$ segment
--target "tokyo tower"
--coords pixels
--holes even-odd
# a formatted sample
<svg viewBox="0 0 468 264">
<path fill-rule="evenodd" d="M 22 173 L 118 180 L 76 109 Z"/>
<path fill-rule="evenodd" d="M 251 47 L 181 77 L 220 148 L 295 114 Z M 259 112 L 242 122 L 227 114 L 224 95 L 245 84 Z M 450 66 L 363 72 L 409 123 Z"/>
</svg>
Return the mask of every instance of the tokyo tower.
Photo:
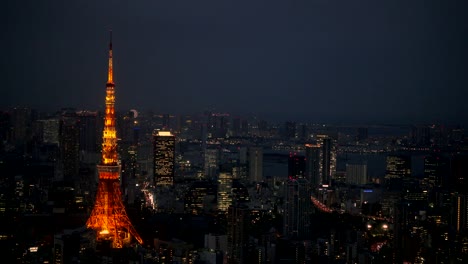
<svg viewBox="0 0 468 264">
<path fill-rule="evenodd" d="M 106 107 L 105 111 L 102 148 L 102 158 L 101 162 L 97 167 L 99 175 L 99 182 L 94 207 L 86 224 L 88 228 L 96 230 L 98 241 L 110 241 L 113 248 L 121 248 L 126 244 L 131 242 L 133 236 L 141 245 L 143 242 L 128 218 L 125 208 L 122 201 L 122 195 L 120 189 L 120 179 L 121 167 L 118 161 L 116 129 L 115 124 L 115 86 L 113 80 L 112 45 L 112 31 L 109 46 L 108 73 L 108 78 L 106 86 L 106 96 L 105 101 Z"/>
</svg>

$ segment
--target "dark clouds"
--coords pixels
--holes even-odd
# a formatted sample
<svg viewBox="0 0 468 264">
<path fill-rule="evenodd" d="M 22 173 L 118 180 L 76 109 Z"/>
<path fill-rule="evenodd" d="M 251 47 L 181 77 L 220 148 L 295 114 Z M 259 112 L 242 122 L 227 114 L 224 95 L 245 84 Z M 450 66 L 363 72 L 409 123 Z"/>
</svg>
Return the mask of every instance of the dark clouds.
<svg viewBox="0 0 468 264">
<path fill-rule="evenodd" d="M 1 48 L 3 53 L 1 65 L 2 89 L 1 106 L 26 105 L 41 108 L 55 109 L 64 106 L 97 109 L 102 108 L 106 77 L 108 29 L 112 28 L 114 36 L 115 74 L 118 99 L 117 107 L 123 109 L 135 108 L 169 112 L 192 112 L 214 107 L 220 111 L 251 112 L 276 114 L 284 118 L 308 118 L 316 120 L 363 121 L 457 121 L 464 122 L 468 119 L 467 94 L 467 22 L 465 1 L 373 1 L 306 0 L 302 1 L 258 0 L 217 1 L 213 0 L 119 1 L 9 1 L 2 13 L 4 20 Z"/>
</svg>

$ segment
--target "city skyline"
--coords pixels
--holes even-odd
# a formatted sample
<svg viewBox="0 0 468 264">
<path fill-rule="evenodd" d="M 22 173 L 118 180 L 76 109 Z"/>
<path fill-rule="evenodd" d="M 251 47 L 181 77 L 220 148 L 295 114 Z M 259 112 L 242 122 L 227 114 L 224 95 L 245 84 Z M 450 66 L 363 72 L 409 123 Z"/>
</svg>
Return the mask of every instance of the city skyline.
<svg viewBox="0 0 468 264">
<path fill-rule="evenodd" d="M 8 2 L 6 10 L 6 22 L 5 41 L 0 44 L 6 55 L 1 65 L 5 81 L 0 107 L 28 106 L 39 109 L 52 110 L 70 106 L 80 109 L 103 110 L 101 88 L 104 80 L 107 30 L 112 29 L 117 44 L 114 48 L 117 59 L 115 63 L 117 95 L 122 100 L 115 107 L 121 110 L 137 109 L 174 113 L 200 112 L 213 109 L 220 112 L 253 113 L 279 119 L 344 122 L 446 122 L 467 123 L 468 109 L 463 100 L 466 95 L 466 41 L 464 37 L 466 20 L 463 16 L 463 3 L 438 3 L 434 1 L 407 1 L 343 3 L 336 1 L 284 2 L 276 1 L 248 3 L 243 1 L 220 3 L 215 1 L 189 2 L 144 2 L 128 6 L 122 2 L 104 2 L 89 5 L 73 2 L 61 5 L 31 2 L 20 5 Z"/>
</svg>

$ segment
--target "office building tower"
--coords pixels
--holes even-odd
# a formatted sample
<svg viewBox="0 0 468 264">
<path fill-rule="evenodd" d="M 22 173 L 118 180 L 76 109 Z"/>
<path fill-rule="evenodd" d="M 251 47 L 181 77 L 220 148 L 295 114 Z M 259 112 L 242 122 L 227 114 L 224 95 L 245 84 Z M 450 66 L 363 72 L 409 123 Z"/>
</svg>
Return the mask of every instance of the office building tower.
<svg viewBox="0 0 468 264">
<path fill-rule="evenodd" d="M 124 149 L 129 146 L 134 145 L 139 145 L 139 137 L 140 127 L 138 118 L 139 114 L 137 110 L 131 108 L 131 110 L 122 115 L 118 116 L 117 128 L 120 139 L 120 144 Z"/>
<path fill-rule="evenodd" d="M 250 218 L 250 212 L 248 208 L 239 206 L 232 206 L 228 208 L 227 221 L 227 263 L 230 264 L 246 263 L 247 258 L 248 240 L 249 236 L 248 231 L 248 226 Z"/>
<path fill-rule="evenodd" d="M 154 182 L 155 186 L 171 186 L 174 184 L 175 156 L 175 136 L 168 131 L 154 131 L 153 134 L 153 154 Z"/>
<path fill-rule="evenodd" d="M 12 128 L 11 135 L 12 143 L 21 145 L 26 143 L 30 139 L 31 135 L 32 116 L 33 116 L 31 109 L 18 107 L 11 110 L 11 122 Z"/>
<path fill-rule="evenodd" d="M 386 159 L 386 174 L 385 178 L 401 178 L 410 177 L 411 175 L 411 160 L 410 156 L 404 155 L 389 155 Z"/>
<path fill-rule="evenodd" d="M 79 138 L 80 151 L 88 152 L 93 153 L 98 152 L 98 141 L 97 116 L 97 112 L 91 111 L 78 111 L 77 114 L 80 135 Z"/>
<path fill-rule="evenodd" d="M 68 182 L 72 182 L 78 178 L 79 170 L 79 131 L 78 122 L 76 114 L 74 110 L 67 110 L 62 113 L 59 126 L 59 142 L 60 160 L 62 165 L 63 179 Z"/>
<path fill-rule="evenodd" d="M 4 142 L 9 142 L 11 137 L 11 114 L 5 111 L 0 111 L 0 146 L 1 148 Z"/>
<path fill-rule="evenodd" d="M 468 161 L 468 155 L 464 154 L 453 155 L 450 159 L 450 169 L 449 178 L 448 182 L 449 190 L 458 192 L 468 194 L 468 165 L 467 167 Z"/>
<path fill-rule="evenodd" d="M 94 206 L 90 216 L 86 223 L 87 227 L 95 230 L 97 234 L 97 241 L 104 244 L 108 243 L 111 248 L 121 248 L 131 243 L 133 236 L 141 245 L 143 242 L 141 238 L 134 228 L 128 217 L 122 201 L 122 194 L 120 188 L 120 177 L 121 169 L 118 158 L 117 147 L 117 139 L 115 123 L 115 87 L 113 79 L 112 48 L 112 40 L 109 47 L 108 78 L 106 86 L 106 92 L 105 103 L 106 107 L 105 112 L 102 149 L 102 158 L 101 162 L 97 167 L 99 178 L 98 186 Z"/>
<path fill-rule="evenodd" d="M 403 186 L 404 182 L 410 179 L 411 175 L 411 158 L 409 155 L 393 154 L 386 157 L 386 167 L 385 184 L 388 190 L 400 190 Z"/>
<path fill-rule="evenodd" d="M 216 179 L 218 175 L 219 171 L 219 166 L 220 156 L 219 149 L 215 148 L 207 148 L 206 150 L 205 148 L 204 163 L 204 178 L 207 179 Z"/>
<path fill-rule="evenodd" d="M 250 182 L 262 182 L 263 180 L 263 148 L 261 147 L 250 147 L 249 150 L 249 178 Z"/>
<path fill-rule="evenodd" d="M 288 178 L 291 179 L 305 178 L 306 161 L 304 156 L 297 155 L 296 153 L 290 153 L 288 160 Z"/>
<path fill-rule="evenodd" d="M 451 217 L 452 221 L 452 226 L 458 235 L 459 234 L 466 234 L 468 230 L 468 194 L 454 193 L 453 196 L 453 201 L 452 208 L 454 209 Z"/>
<path fill-rule="evenodd" d="M 46 144 L 52 144 L 59 145 L 60 135 L 59 136 L 60 124 L 60 120 L 58 119 L 45 119 L 43 120 L 37 120 L 36 125 L 38 130 L 40 130 L 35 133 L 41 143 Z"/>
<path fill-rule="evenodd" d="M 448 186 L 448 168 L 447 159 L 442 155 L 435 153 L 434 154 L 428 155 L 424 157 L 424 178 L 428 185 L 429 190 L 433 190 L 435 188 L 439 188 Z"/>
<path fill-rule="evenodd" d="M 368 183 L 367 170 L 367 164 L 346 164 L 346 180 L 347 184 L 354 185 L 364 185 Z"/>
<path fill-rule="evenodd" d="M 285 193 L 284 224 L 283 232 L 287 237 L 295 239 L 305 239 L 310 238 L 312 209 L 311 198 L 311 191 L 310 184 L 305 178 L 301 178 L 297 179 L 288 179 L 285 186 Z"/>
<path fill-rule="evenodd" d="M 229 127 L 229 123 L 230 115 L 227 113 L 207 113 L 208 117 L 207 124 L 207 128 L 208 138 L 225 138 L 227 134 Z"/>
<path fill-rule="evenodd" d="M 327 135 L 317 135 L 317 144 L 321 146 L 320 172 L 321 178 L 321 183 L 324 184 L 330 185 L 331 181 L 334 176 L 336 172 L 336 140 Z"/>
<path fill-rule="evenodd" d="M 184 208 L 185 212 L 191 214 L 196 215 L 200 215 L 205 212 L 209 212 L 213 207 L 214 212 L 214 206 L 211 206 L 213 202 L 216 198 L 217 192 L 217 186 L 211 181 L 195 181 L 189 188 L 185 196 L 184 203 Z"/>
<path fill-rule="evenodd" d="M 228 207 L 232 205 L 232 199 L 233 201 L 232 193 L 232 189 L 233 183 L 232 174 L 228 172 L 220 172 L 218 179 L 217 205 L 218 210 L 225 212 L 227 212 Z"/>
<path fill-rule="evenodd" d="M 320 173 L 320 154 L 321 150 L 320 145 L 306 144 L 305 147 L 306 170 L 305 177 L 311 184 L 313 187 L 321 184 Z"/>
</svg>

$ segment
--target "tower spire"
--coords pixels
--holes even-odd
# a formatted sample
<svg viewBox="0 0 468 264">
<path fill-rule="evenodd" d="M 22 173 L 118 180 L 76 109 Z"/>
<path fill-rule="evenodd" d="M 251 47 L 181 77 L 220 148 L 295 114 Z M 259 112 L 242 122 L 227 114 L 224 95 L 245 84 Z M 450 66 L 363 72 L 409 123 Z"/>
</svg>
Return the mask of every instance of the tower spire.
<svg viewBox="0 0 468 264">
<path fill-rule="evenodd" d="M 122 200 L 122 194 L 120 190 L 120 179 L 121 167 L 118 158 L 116 129 L 115 124 L 115 87 L 112 77 L 112 32 L 111 34 L 109 49 L 109 58 L 108 81 L 106 85 L 106 91 L 105 104 L 106 104 L 102 142 L 102 161 L 97 167 L 99 175 L 99 180 L 95 203 L 92 212 L 86 223 L 87 227 L 93 229 L 97 232 L 97 241 L 112 241 L 112 247 L 117 248 L 121 248 L 126 244 L 130 244 L 133 236 L 141 245 L 144 242 L 136 231 L 127 215 Z"/>
<path fill-rule="evenodd" d="M 109 50 L 108 73 L 108 79 L 107 83 L 109 84 L 113 84 L 113 69 L 112 52 L 112 30 L 110 30 L 110 35 Z"/>
</svg>

